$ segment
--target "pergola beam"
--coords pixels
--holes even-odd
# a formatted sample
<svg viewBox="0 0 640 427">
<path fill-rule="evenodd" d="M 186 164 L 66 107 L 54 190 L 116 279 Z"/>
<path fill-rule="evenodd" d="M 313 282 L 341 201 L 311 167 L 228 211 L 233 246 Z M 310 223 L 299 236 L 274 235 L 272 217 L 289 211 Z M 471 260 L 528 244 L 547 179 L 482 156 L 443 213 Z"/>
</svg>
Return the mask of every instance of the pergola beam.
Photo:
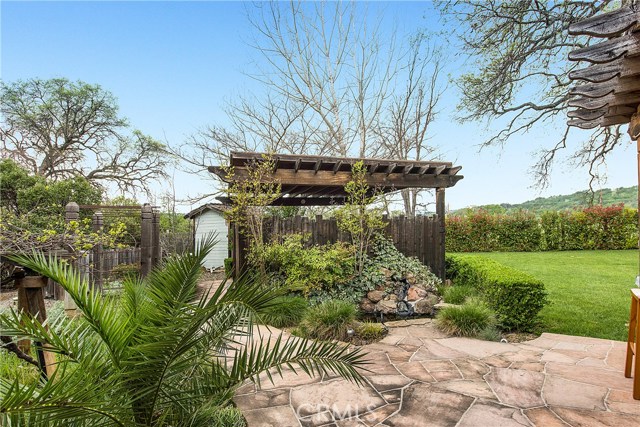
<svg viewBox="0 0 640 427">
<path fill-rule="evenodd" d="M 366 176 L 367 184 L 372 187 L 392 187 L 396 189 L 411 188 L 444 188 L 454 186 L 463 176 L 445 174 L 431 175 L 408 174 L 398 173 L 388 173 L 385 175 L 372 175 Z M 283 186 L 289 185 L 314 186 L 328 186 L 332 187 L 345 185 L 352 180 L 351 173 L 342 173 L 334 174 L 333 171 L 327 171 L 319 170 L 316 172 L 312 170 L 299 170 L 279 169 L 263 182 L 277 181 Z M 235 168 L 234 173 L 234 178 L 242 180 L 249 179 L 249 172 L 245 169 L 239 168 Z M 219 176 L 215 167 L 210 167 L 209 170 Z M 440 166 L 438 172 L 444 171 L 445 167 Z M 222 179 L 227 182 L 228 178 L 226 177 Z"/>
</svg>

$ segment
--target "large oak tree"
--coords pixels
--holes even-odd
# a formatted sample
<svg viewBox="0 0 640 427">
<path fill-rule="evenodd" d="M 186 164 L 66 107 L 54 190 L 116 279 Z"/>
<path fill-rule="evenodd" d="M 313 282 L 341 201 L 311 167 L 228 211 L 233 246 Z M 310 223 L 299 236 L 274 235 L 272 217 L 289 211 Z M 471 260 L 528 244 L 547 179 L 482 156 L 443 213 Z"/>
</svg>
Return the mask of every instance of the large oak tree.
<svg viewBox="0 0 640 427">
<path fill-rule="evenodd" d="M 33 174 L 54 180 L 80 176 L 95 184 L 103 186 L 108 183 L 114 183 L 123 191 L 147 190 L 150 182 L 164 175 L 168 160 L 162 144 L 139 131 L 131 129 L 127 120 L 120 116 L 116 99 L 111 93 L 96 85 L 56 78 L 48 80 L 34 79 L 0 84 L 0 110 L 2 117 L 0 124 L 0 142 L 2 149 L 1 158 L 10 158 L 25 167 Z"/>
</svg>

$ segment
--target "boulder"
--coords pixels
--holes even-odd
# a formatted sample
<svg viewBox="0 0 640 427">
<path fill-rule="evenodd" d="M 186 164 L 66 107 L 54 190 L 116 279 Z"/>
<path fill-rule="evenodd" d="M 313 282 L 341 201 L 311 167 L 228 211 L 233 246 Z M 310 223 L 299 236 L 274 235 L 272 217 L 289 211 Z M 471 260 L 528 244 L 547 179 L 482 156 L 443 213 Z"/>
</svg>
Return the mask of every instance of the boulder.
<svg viewBox="0 0 640 427">
<path fill-rule="evenodd" d="M 384 314 L 396 313 L 397 304 L 395 300 L 380 300 L 375 306 L 375 310 Z"/>
<path fill-rule="evenodd" d="M 438 302 L 438 297 L 432 294 L 422 299 L 421 299 L 415 303 L 414 308 L 415 313 L 419 314 L 423 314 L 434 315 L 435 313 L 435 306 Z"/>
<path fill-rule="evenodd" d="M 371 302 L 376 303 L 381 300 L 382 300 L 384 296 L 384 292 L 380 290 L 372 290 L 374 291 L 370 291 L 367 293 L 367 297 Z"/>
<path fill-rule="evenodd" d="M 367 313 L 373 313 L 375 310 L 375 305 L 371 300 L 367 298 L 363 298 L 360 303 L 360 306 L 361 310 Z"/>
<path fill-rule="evenodd" d="M 384 275 L 385 279 L 389 280 L 393 275 L 393 272 L 390 270 L 386 268 L 382 267 L 381 269 L 380 267 L 380 272 Z"/>
<path fill-rule="evenodd" d="M 386 289 L 394 289 L 397 287 L 398 283 L 392 280 L 389 280 L 385 282 L 384 287 Z"/>
<path fill-rule="evenodd" d="M 394 294 L 389 294 L 391 295 L 387 295 L 382 299 L 386 301 L 391 301 L 395 303 L 398 299 L 396 295 Z"/>
<path fill-rule="evenodd" d="M 410 301 L 416 301 L 427 296 L 427 291 L 417 286 L 412 286 L 408 289 L 407 296 L 407 300 Z"/>
</svg>

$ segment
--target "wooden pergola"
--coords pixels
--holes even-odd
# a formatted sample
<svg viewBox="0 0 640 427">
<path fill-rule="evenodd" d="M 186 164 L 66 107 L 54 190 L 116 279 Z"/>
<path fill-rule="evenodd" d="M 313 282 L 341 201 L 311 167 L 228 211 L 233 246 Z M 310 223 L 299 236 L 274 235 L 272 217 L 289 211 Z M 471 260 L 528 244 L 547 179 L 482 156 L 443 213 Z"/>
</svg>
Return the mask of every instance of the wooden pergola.
<svg viewBox="0 0 640 427">
<path fill-rule="evenodd" d="M 640 129 L 632 129 L 638 122 L 636 117 L 640 99 L 640 30 L 637 25 L 640 21 L 640 6 L 632 5 L 611 12 L 598 15 L 571 25 L 568 32 L 573 35 L 588 36 L 602 39 L 601 42 L 573 51 L 568 55 L 571 61 L 583 61 L 590 64 L 585 68 L 574 71 L 569 74 L 569 78 L 580 83 L 571 90 L 572 98 L 568 105 L 576 108 L 568 113 L 570 119 L 567 124 L 584 129 L 631 123 L 630 134 L 635 141 L 638 137 Z"/>
<path fill-rule="evenodd" d="M 587 67 L 571 73 L 569 78 L 582 82 L 571 90 L 573 98 L 568 104 L 577 108 L 569 112 L 569 125 L 585 129 L 590 129 L 615 125 L 629 124 L 628 133 L 637 145 L 638 179 L 640 183 L 640 6 L 634 3 L 611 12 L 598 15 L 571 25 L 568 32 L 573 35 L 584 35 L 602 39 L 601 42 L 570 52 L 569 59 L 575 61 L 585 61 L 589 63 Z M 633 398 L 640 401 L 640 290 L 633 288 L 625 368 L 625 377 L 634 377 L 633 388 Z M 640 208 L 640 185 L 638 186 L 638 204 Z M 640 226 L 640 211 L 638 221 Z"/>
<path fill-rule="evenodd" d="M 271 154 L 248 152 L 231 152 L 228 166 L 211 166 L 207 169 L 226 183 L 247 178 L 252 164 L 262 161 L 267 156 L 274 162 L 273 173 L 264 179 L 281 185 L 281 196 L 271 204 L 275 206 L 327 206 L 344 204 L 347 198 L 344 186 L 352 179 L 352 166 L 357 162 L 362 161 L 367 171 L 367 181 L 372 192 L 387 193 L 410 188 L 436 189 L 436 214 L 439 218 L 442 237 L 441 253 L 444 260 L 444 237 L 445 189 L 453 186 L 464 177 L 457 174 L 462 168 L 449 162 L 336 157 L 282 154 Z M 237 274 L 244 259 L 244 244 L 236 238 L 233 254 Z M 233 203 L 228 197 L 217 197 L 220 201 L 226 204 Z M 233 179 L 227 173 L 228 167 L 233 167 Z"/>
<path fill-rule="evenodd" d="M 629 124 L 628 132 L 632 140 L 636 141 L 638 154 L 638 179 L 640 183 L 640 19 L 640 5 L 632 4 L 610 12 L 598 15 L 573 24 L 569 28 L 569 33 L 578 36 L 590 36 L 603 41 L 572 51 L 569 55 L 570 60 L 587 62 L 588 66 L 570 73 L 569 78 L 579 83 L 571 91 L 572 98 L 568 105 L 577 108 L 567 113 L 570 118 L 567 125 L 587 129 L 616 125 Z M 638 199 L 640 203 L 640 186 Z"/>
</svg>

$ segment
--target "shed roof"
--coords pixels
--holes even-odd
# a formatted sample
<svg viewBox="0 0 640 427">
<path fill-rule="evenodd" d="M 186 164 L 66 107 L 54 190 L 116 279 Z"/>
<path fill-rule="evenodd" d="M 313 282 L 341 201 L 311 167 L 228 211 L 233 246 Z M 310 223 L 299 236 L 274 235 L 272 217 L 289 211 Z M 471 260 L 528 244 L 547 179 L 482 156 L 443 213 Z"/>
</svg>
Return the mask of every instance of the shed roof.
<svg viewBox="0 0 640 427">
<path fill-rule="evenodd" d="M 207 211 L 212 210 L 223 213 L 228 209 L 227 205 L 211 203 L 207 203 L 195 209 L 184 215 L 184 218 L 191 219 Z"/>
<path fill-rule="evenodd" d="M 242 179 L 248 176 L 247 169 L 253 162 L 258 162 L 269 155 L 274 162 L 274 170 L 271 179 L 280 183 L 282 196 L 272 204 L 281 206 L 324 205 L 343 204 L 348 196 L 343 187 L 352 179 L 352 167 L 357 161 L 362 161 L 367 170 L 367 181 L 372 190 L 385 193 L 408 188 L 445 188 L 454 186 L 463 176 L 457 174 L 462 168 L 449 162 L 363 158 L 335 157 L 304 155 L 276 154 L 270 155 L 264 153 L 242 152 L 231 152 L 229 166 L 233 167 L 235 179 Z M 225 166 L 211 166 L 207 169 L 228 183 L 232 181 L 227 175 Z M 229 203 L 230 199 L 218 196 L 218 200 Z"/>
</svg>

